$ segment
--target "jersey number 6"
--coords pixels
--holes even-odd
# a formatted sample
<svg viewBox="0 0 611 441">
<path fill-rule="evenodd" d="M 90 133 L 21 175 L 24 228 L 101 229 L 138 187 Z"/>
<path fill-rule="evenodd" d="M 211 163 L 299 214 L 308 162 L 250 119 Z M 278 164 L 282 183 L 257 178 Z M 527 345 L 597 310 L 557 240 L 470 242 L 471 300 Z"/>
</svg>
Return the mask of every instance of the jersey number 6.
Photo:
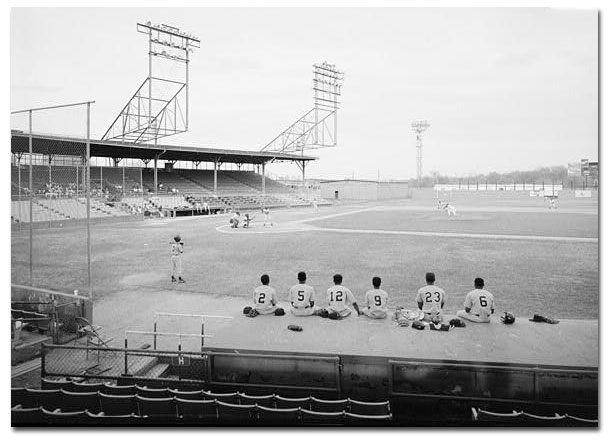
<svg viewBox="0 0 611 441">
<path fill-rule="evenodd" d="M 480 305 L 483 307 L 487 307 L 488 305 L 488 304 L 487 300 L 485 296 L 480 296 L 479 299 Z"/>
</svg>

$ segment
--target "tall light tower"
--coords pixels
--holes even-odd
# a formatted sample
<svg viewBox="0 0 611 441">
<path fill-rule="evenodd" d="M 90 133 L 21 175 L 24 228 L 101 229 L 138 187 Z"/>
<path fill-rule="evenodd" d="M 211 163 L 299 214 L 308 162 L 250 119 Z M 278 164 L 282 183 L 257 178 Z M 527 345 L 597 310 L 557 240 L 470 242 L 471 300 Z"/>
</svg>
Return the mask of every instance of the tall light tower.
<svg viewBox="0 0 611 441">
<path fill-rule="evenodd" d="M 412 123 L 412 129 L 416 134 L 417 163 L 417 174 L 418 186 L 421 187 L 422 183 L 422 150 L 423 146 L 422 139 L 422 133 L 431 125 L 425 120 L 414 120 Z"/>
</svg>

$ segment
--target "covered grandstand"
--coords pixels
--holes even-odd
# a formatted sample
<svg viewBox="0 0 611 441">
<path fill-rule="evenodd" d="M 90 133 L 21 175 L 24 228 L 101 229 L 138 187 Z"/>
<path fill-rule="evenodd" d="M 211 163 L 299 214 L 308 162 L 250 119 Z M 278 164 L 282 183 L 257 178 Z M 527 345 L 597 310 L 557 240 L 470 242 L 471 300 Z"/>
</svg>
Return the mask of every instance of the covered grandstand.
<svg viewBox="0 0 611 441">
<path fill-rule="evenodd" d="M 168 145 L 151 145 L 91 140 L 90 145 L 90 175 L 91 217 L 99 218 L 158 213 L 174 216 L 178 214 L 208 214 L 236 209 L 309 205 L 316 196 L 287 186 L 265 176 L 266 165 L 275 162 L 295 162 L 305 178 L 306 164 L 318 158 L 289 153 L 248 151 Z M 13 130 L 11 134 L 12 165 L 11 170 L 12 196 L 12 221 L 18 223 L 44 221 L 55 221 L 86 217 L 84 173 L 86 139 L 38 134 L 32 135 L 32 189 L 29 188 L 30 175 L 30 137 L 24 132 Z M 30 216 L 26 199 L 34 195 L 34 208 Z M 141 167 L 126 166 L 128 160 L 139 160 Z"/>
</svg>

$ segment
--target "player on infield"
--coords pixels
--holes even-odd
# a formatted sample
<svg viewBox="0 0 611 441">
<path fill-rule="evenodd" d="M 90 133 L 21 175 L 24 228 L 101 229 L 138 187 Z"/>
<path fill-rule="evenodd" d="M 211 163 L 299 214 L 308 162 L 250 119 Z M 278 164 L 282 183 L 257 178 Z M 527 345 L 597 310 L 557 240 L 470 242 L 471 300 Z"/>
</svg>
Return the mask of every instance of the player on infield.
<svg viewBox="0 0 611 441">
<path fill-rule="evenodd" d="M 435 285 L 435 274 L 431 272 L 427 272 L 425 278 L 427 285 L 421 288 L 417 291 L 416 300 L 419 309 L 423 311 L 424 315 L 423 321 L 434 321 L 439 322 L 443 321 L 443 315 L 442 311 L 445 303 L 446 297 L 445 291 L 439 287 Z"/>
<path fill-rule="evenodd" d="M 289 301 L 291 305 L 291 313 L 296 316 L 310 316 L 317 310 L 321 308 L 314 306 L 314 301 L 315 291 L 313 287 L 307 284 L 306 285 L 307 276 L 305 272 L 302 271 L 297 274 L 298 283 L 290 288 L 289 293 Z"/>
<path fill-rule="evenodd" d="M 178 276 L 178 283 L 185 283 L 185 281 L 182 277 L 182 262 L 183 246 L 184 244 L 181 240 L 180 234 L 174 237 L 174 242 L 170 242 L 171 246 L 171 281 L 176 283 L 176 276 Z"/>
<path fill-rule="evenodd" d="M 366 292 L 365 296 L 366 298 L 367 308 L 362 312 L 368 317 L 376 319 L 383 319 L 387 317 L 387 310 L 386 310 L 388 295 L 386 291 L 380 289 L 381 283 L 381 277 L 374 276 L 372 280 L 373 289 Z"/>
<path fill-rule="evenodd" d="M 332 319 L 342 319 L 350 315 L 351 311 L 348 307 L 348 303 L 352 305 L 359 316 L 363 313 L 359 309 L 354 296 L 350 290 L 342 285 L 343 277 L 341 274 L 335 274 L 333 277 L 334 286 L 330 287 L 327 291 L 327 298 L 329 302 L 329 305 L 327 309 L 328 317 Z"/>
<path fill-rule="evenodd" d="M 490 315 L 494 313 L 494 297 L 490 292 L 484 289 L 484 279 L 477 277 L 474 281 L 474 289 L 467 294 L 464 304 L 465 309 L 461 310 L 456 313 L 457 316 L 473 322 L 486 323 L 490 322 Z"/>
</svg>

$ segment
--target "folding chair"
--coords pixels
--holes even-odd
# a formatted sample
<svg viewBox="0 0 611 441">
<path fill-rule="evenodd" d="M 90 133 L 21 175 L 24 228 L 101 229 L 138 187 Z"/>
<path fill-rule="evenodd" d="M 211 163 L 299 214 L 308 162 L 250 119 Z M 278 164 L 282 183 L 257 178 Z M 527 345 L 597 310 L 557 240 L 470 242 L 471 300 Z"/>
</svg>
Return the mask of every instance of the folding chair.
<svg viewBox="0 0 611 441">
<path fill-rule="evenodd" d="M 40 407 L 26 408 L 18 405 L 11 408 L 11 424 L 13 427 L 26 426 L 35 426 L 43 424 L 43 415 L 42 411 Z"/>
<path fill-rule="evenodd" d="M 237 392 L 229 393 L 215 393 L 208 391 L 203 391 L 204 398 L 209 400 L 214 399 L 219 401 L 223 401 L 225 403 L 235 404 L 239 404 L 239 396 Z"/>
<path fill-rule="evenodd" d="M 23 408 L 32 407 L 38 407 L 36 406 L 28 406 L 29 400 L 28 402 L 30 396 L 24 387 L 11 387 L 11 406 L 14 407 L 20 404 Z"/>
<path fill-rule="evenodd" d="M 243 405 L 249 405 L 256 404 L 259 406 L 270 407 L 274 407 L 274 400 L 275 394 L 267 395 L 261 395 L 259 396 L 243 394 L 244 393 L 238 393 L 239 397 L 239 403 Z"/>
<path fill-rule="evenodd" d="M 197 390 L 189 391 L 183 390 L 169 389 L 169 394 L 175 398 L 179 398 L 187 400 L 204 400 L 204 395 L 202 390 Z"/>
<path fill-rule="evenodd" d="M 168 388 L 154 388 L 142 387 L 136 384 L 135 389 L 136 395 L 147 398 L 167 398 L 171 396 L 170 392 Z"/>
<path fill-rule="evenodd" d="M 108 395 L 100 392 L 99 394 L 101 407 L 103 413 L 108 416 L 125 415 L 137 414 L 137 404 L 135 395 Z"/>
<path fill-rule="evenodd" d="M 73 392 L 62 390 L 62 399 L 61 410 L 64 412 L 88 411 L 94 413 L 98 413 L 101 411 L 100 400 L 98 392 L 86 392 L 82 393 L 78 392 Z"/>
<path fill-rule="evenodd" d="M 149 398 L 136 395 L 138 404 L 139 416 L 144 417 L 172 419 L 176 419 L 176 406 L 173 398 L 168 397 L 162 398 Z"/>
<path fill-rule="evenodd" d="M 97 392 L 104 391 L 106 383 L 89 383 L 77 382 L 73 381 L 63 389 L 72 392 L 82 393 Z"/>
<path fill-rule="evenodd" d="M 349 404 L 349 412 L 353 414 L 364 415 L 390 415 L 390 405 L 389 401 L 377 402 L 366 402 L 354 400 L 349 398 L 348 400 Z"/>
<path fill-rule="evenodd" d="M 25 388 L 27 392 L 30 396 L 31 400 L 27 403 L 29 408 L 36 407 L 43 407 L 50 411 L 61 408 L 62 394 L 60 389 L 54 390 L 42 390 Z"/>
<path fill-rule="evenodd" d="M 256 417 L 256 405 L 244 405 L 227 403 L 217 400 L 217 406 L 219 421 L 224 424 L 245 425 L 253 424 Z"/>
<path fill-rule="evenodd" d="M 215 421 L 218 419 L 217 408 L 217 404 L 215 400 L 191 400 L 179 398 L 175 398 L 175 400 L 178 417 L 185 422 L 196 421 Z"/>
<path fill-rule="evenodd" d="M 64 379 L 62 380 L 53 380 L 42 378 L 41 379 L 41 388 L 44 390 L 50 390 L 65 389 L 70 386 L 71 382 L 72 381 Z"/>
<path fill-rule="evenodd" d="M 102 412 L 97 414 L 86 411 L 84 416 L 86 417 L 85 422 L 87 425 L 100 426 L 115 426 L 138 425 L 141 419 L 134 414 L 114 415 L 108 415 Z"/>
<path fill-rule="evenodd" d="M 125 385 L 121 386 L 105 383 L 103 389 L 99 392 L 109 395 L 135 395 L 136 391 L 136 385 Z"/>
<path fill-rule="evenodd" d="M 344 425 L 344 412 L 321 412 L 301 409 L 301 418 L 302 424 L 307 425 L 317 425 L 315 426 L 324 425 Z"/>
<path fill-rule="evenodd" d="M 348 409 L 348 399 L 336 400 L 325 400 L 311 397 L 311 410 L 319 412 L 342 412 Z"/>
<path fill-rule="evenodd" d="M 300 408 L 283 408 L 281 409 L 262 406 L 257 405 L 258 417 L 258 423 L 267 426 L 293 426 L 298 424 L 300 413 Z"/>
<path fill-rule="evenodd" d="M 382 415 L 368 415 L 354 414 L 349 412 L 345 412 L 346 422 L 347 425 L 365 426 L 373 426 L 388 425 L 392 420 L 392 414 Z"/>
<path fill-rule="evenodd" d="M 276 408 L 283 409 L 287 409 L 298 408 L 310 410 L 311 397 L 295 398 L 289 398 L 276 395 L 275 400 Z"/>
<path fill-rule="evenodd" d="M 57 410 L 51 412 L 43 408 L 42 407 L 43 419 L 46 424 L 54 426 L 77 426 L 83 424 L 86 420 L 86 415 L 85 411 L 68 412 L 64 412 Z"/>
</svg>

